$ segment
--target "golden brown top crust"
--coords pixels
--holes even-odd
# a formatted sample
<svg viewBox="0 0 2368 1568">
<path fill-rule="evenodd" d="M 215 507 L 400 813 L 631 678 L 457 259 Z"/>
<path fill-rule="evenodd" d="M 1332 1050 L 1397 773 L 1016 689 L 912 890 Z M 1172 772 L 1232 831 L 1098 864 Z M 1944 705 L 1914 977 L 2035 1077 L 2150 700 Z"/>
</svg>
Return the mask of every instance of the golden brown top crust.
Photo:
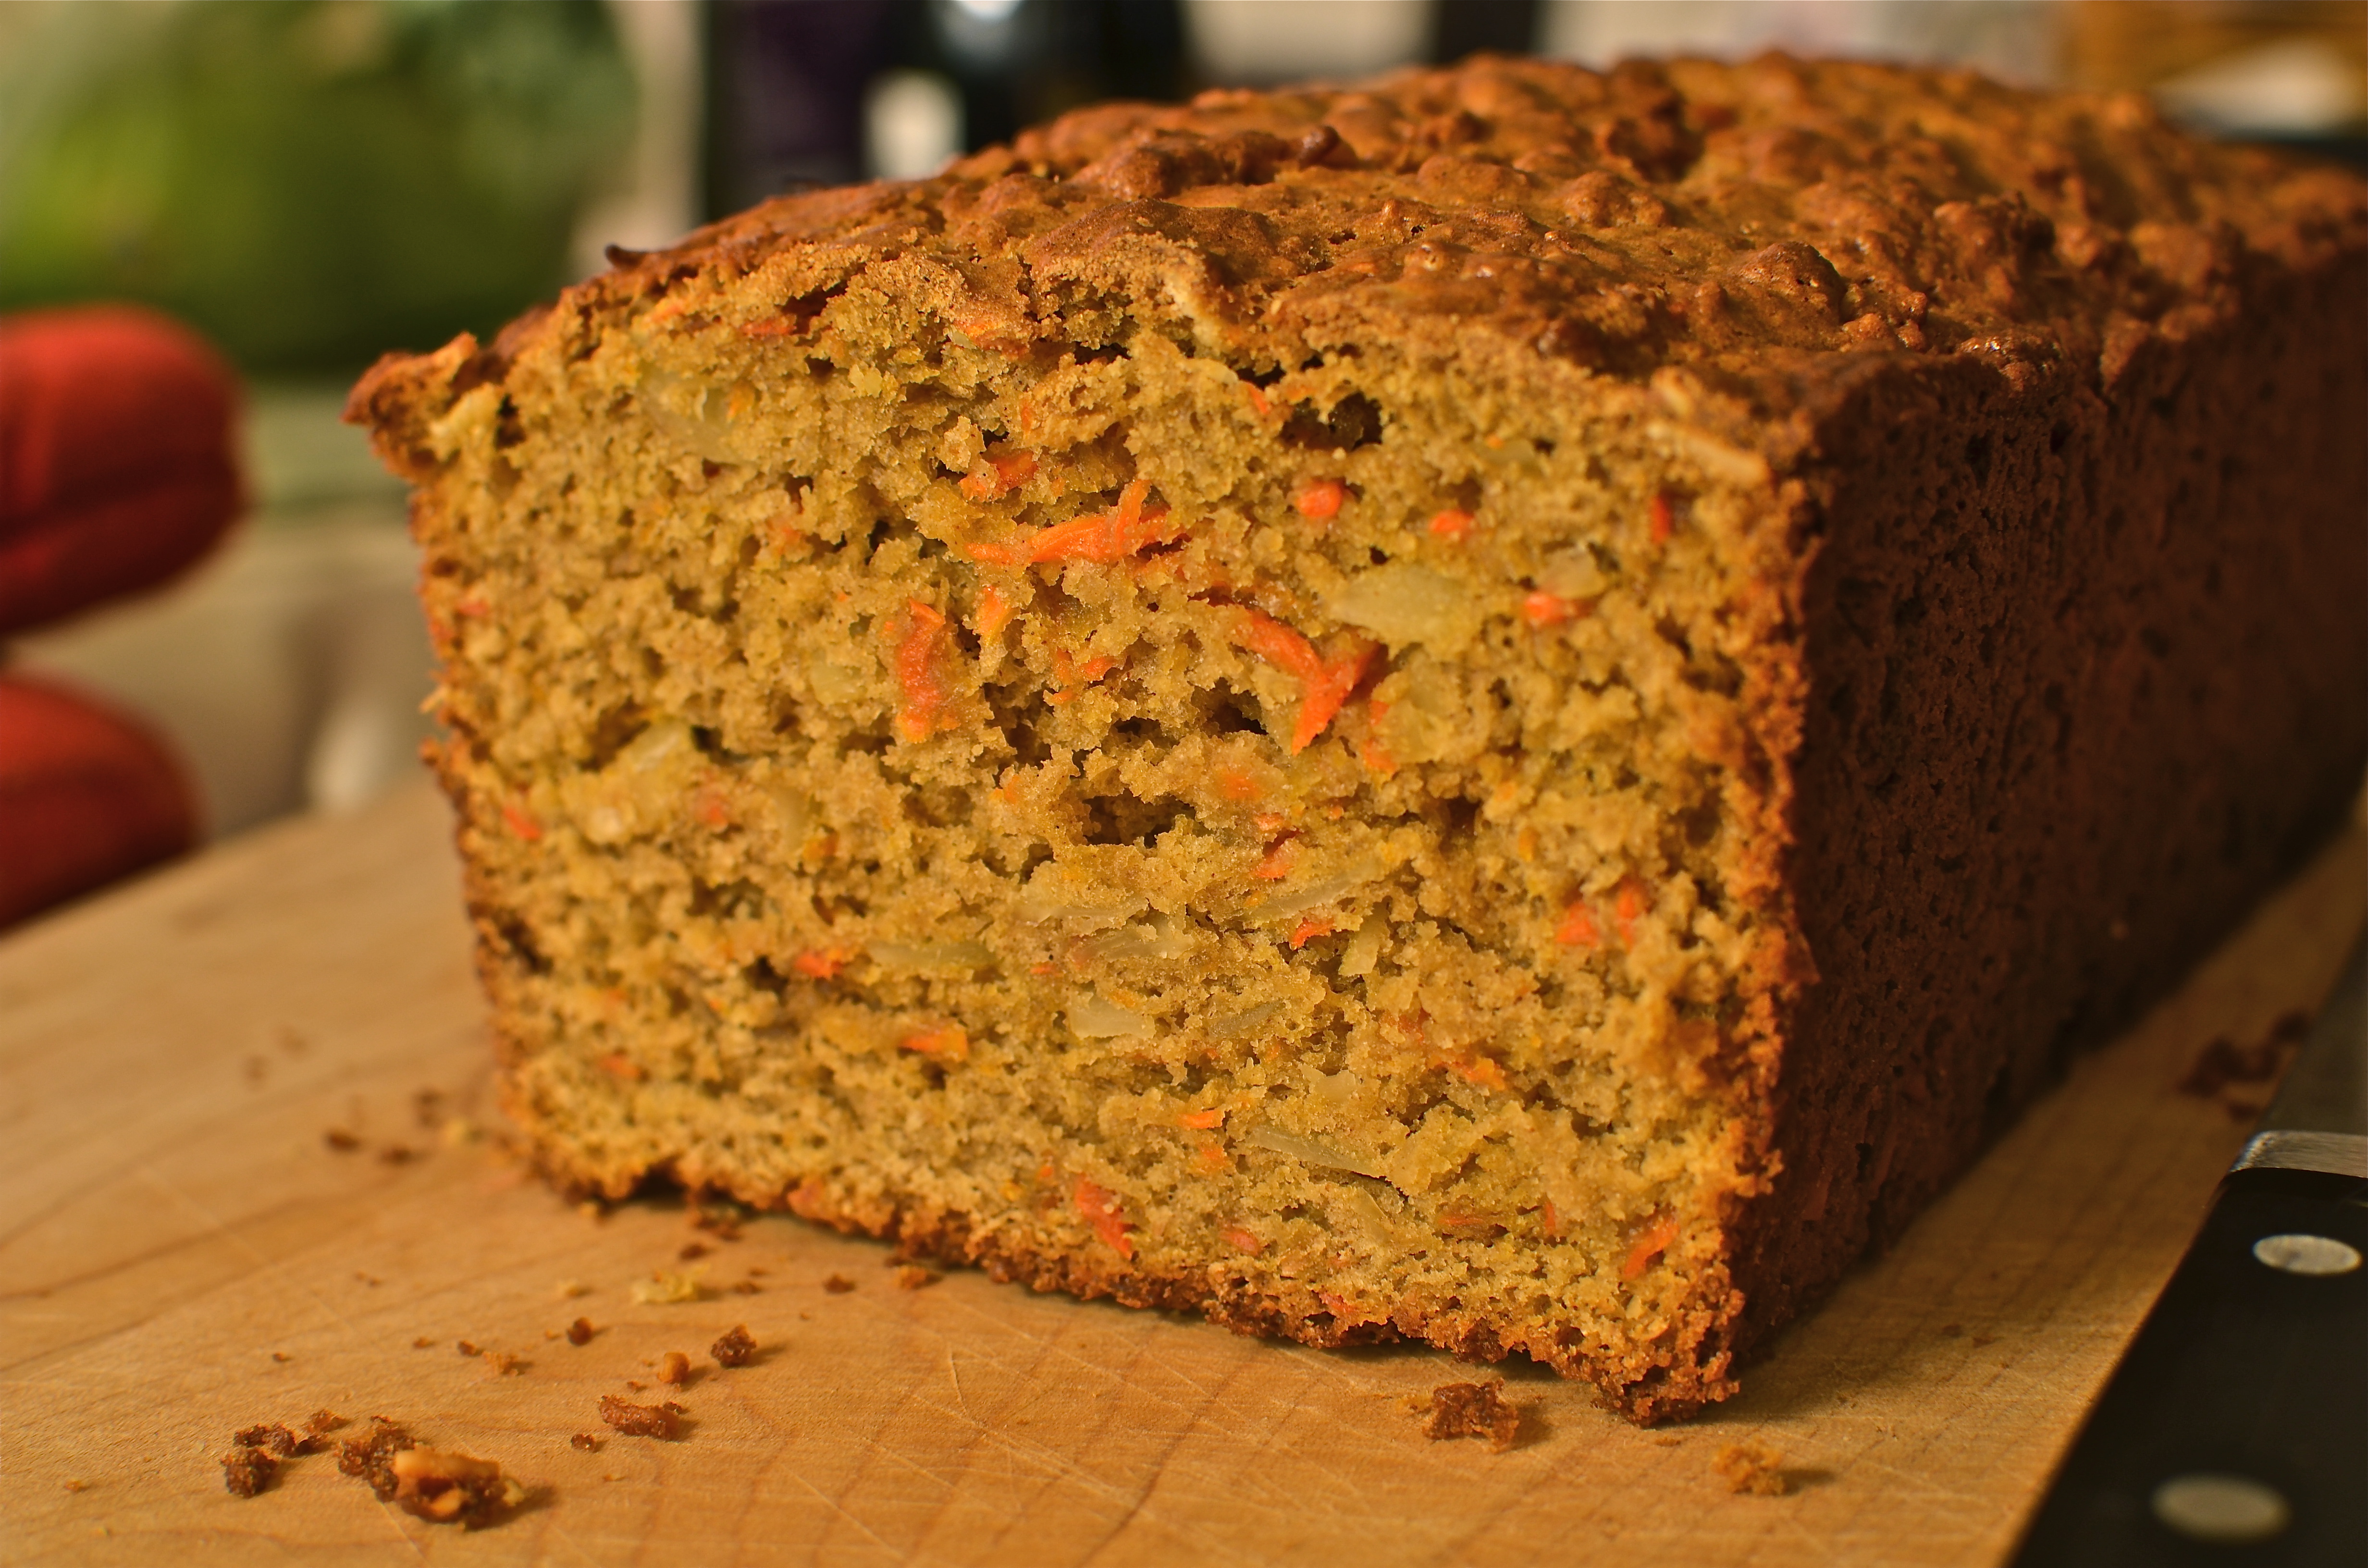
<svg viewBox="0 0 2368 1568">
<path fill-rule="evenodd" d="M 777 199 L 572 290 L 568 304 L 591 320 L 644 313 L 657 297 L 717 299 L 762 268 L 784 338 L 823 335 L 829 303 L 867 266 L 912 259 L 960 278 L 953 330 L 1017 356 L 1107 346 L 1147 321 L 1249 371 L 1300 365 L 1334 345 L 1382 335 L 1423 345 L 1479 324 L 1600 372 L 1635 381 L 1672 363 L 1759 374 L 1851 351 L 1970 352 L 2085 362 L 2109 381 L 2133 341 L 2226 312 L 2252 272 L 2313 267 L 2368 236 L 2368 188 L 2356 176 L 2255 150 L 2211 146 L 2167 127 L 2141 97 L 2030 94 L 1964 73 L 1770 56 L 1741 64 L 1628 62 L 1608 72 L 1498 57 L 1345 87 L 1207 92 L 1185 107 L 1114 104 L 1075 112 L 924 180 L 831 189 Z M 357 413 L 399 390 L 393 363 L 357 391 Z M 461 378 L 498 376 L 509 355 L 496 345 Z"/>
</svg>

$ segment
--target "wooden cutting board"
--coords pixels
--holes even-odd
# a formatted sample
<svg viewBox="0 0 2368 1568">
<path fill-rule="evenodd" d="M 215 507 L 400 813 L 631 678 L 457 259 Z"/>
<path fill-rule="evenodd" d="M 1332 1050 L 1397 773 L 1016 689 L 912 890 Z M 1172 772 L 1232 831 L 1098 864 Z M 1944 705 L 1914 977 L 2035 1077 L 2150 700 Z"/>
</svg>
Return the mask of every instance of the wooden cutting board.
<svg viewBox="0 0 2368 1568">
<path fill-rule="evenodd" d="M 2210 1040 L 2251 1044 L 2328 986 L 2367 903 L 2361 835 L 2349 832 L 2140 1028 L 2078 1066 L 1885 1257 L 1864 1266 L 1747 1375 L 1744 1394 L 1688 1428 L 1644 1433 L 1594 1408 L 1587 1392 L 1522 1366 L 1501 1369 L 1527 1422 L 1511 1451 L 1424 1438 L 1403 1399 L 1477 1374 L 1426 1349 L 1330 1353 L 1244 1339 L 1190 1319 L 1034 1295 L 966 1272 L 903 1290 L 882 1248 L 768 1216 L 724 1240 L 661 1201 L 587 1215 L 523 1174 L 502 1150 L 441 803 L 418 786 L 352 819 L 307 821 L 265 832 L 0 941 L 0 1560 L 11 1563 L 1990 1563 L 2007 1552 L 2055 1458 L 2174 1262 L 2247 1125 L 2231 1107 L 2177 1088 Z M 507 1522 L 470 1533 L 410 1518 L 313 1456 L 251 1501 L 226 1495 L 216 1460 L 233 1428 L 329 1409 L 395 1417 L 437 1444 L 497 1460 L 534 1491 Z M 678 1443 L 607 1434 L 596 1402 L 744 1322 L 764 1348 L 751 1367 L 707 1369 L 675 1395 L 693 1423 Z M 1747 1441 L 1782 1450 L 1787 1495 L 1732 1494 L 1713 1469 L 1722 1448 Z M 630 1288 L 658 1270 L 696 1270 L 713 1293 L 677 1305 L 637 1303 Z M 455 1349 L 460 1340 L 519 1358 L 508 1376 Z M 600 1328 L 581 1348 L 552 1335 L 580 1314 Z"/>
</svg>

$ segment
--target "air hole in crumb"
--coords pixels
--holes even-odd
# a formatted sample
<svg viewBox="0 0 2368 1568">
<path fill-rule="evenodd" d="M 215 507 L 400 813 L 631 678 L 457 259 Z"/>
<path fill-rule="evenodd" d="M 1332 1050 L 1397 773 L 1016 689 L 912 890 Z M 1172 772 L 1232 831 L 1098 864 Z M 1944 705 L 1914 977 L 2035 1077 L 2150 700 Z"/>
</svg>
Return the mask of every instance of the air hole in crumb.
<svg viewBox="0 0 2368 1568">
<path fill-rule="evenodd" d="M 1347 450 L 1380 441 L 1384 419 L 1379 406 L 1362 392 L 1352 392 L 1337 403 L 1327 414 L 1319 415 L 1310 404 L 1301 403 L 1285 421 L 1281 438 L 1288 445 L 1321 451 Z"/>
<path fill-rule="evenodd" d="M 1083 840 L 1088 844 L 1104 846 L 1134 845 L 1147 846 L 1193 813 L 1190 805 L 1179 797 L 1169 795 L 1145 801 L 1128 793 L 1112 796 L 1088 797 L 1084 802 L 1087 813 Z"/>
<path fill-rule="evenodd" d="M 1258 715 L 1255 698 L 1237 691 L 1227 682 L 1220 681 L 1200 699 L 1205 728 L 1217 733 L 1251 733 L 1264 735 L 1267 732 Z"/>
</svg>

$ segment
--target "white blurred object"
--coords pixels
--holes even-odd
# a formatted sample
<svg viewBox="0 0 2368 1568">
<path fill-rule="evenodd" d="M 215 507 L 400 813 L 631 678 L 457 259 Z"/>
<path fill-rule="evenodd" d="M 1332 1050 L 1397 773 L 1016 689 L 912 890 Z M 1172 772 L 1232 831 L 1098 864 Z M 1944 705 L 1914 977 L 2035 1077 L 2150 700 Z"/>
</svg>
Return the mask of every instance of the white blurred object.
<svg viewBox="0 0 2368 1568">
<path fill-rule="evenodd" d="M 1201 74 L 1212 83 L 1228 85 L 1262 85 L 1305 77 L 1344 77 L 1372 74 L 1421 60 L 1428 41 L 1434 3 L 1453 4 L 1455 0 L 1186 0 L 1187 34 Z"/>
<path fill-rule="evenodd" d="M 245 427 L 245 463 L 258 509 L 192 574 L 149 596 L 107 607 L 10 643 L 7 663 L 91 691 L 145 719 L 168 739 L 191 772 L 207 835 L 220 838 L 298 810 L 349 811 L 415 771 L 419 744 L 434 732 L 418 706 L 433 687 L 433 655 L 413 591 L 417 557 L 404 528 L 403 488 L 376 463 L 361 433 L 338 422 L 342 388 L 264 389 L 253 394 Z"/>
<path fill-rule="evenodd" d="M 630 163 L 621 170 L 610 194 L 594 202 L 578 219 L 573 245 L 577 273 L 587 276 L 606 268 L 605 248 L 611 244 L 637 251 L 665 247 L 689 231 L 698 221 L 702 76 L 700 0 L 608 0 L 635 79 L 640 105 Z"/>
<path fill-rule="evenodd" d="M 2290 37 L 2215 60 L 2157 84 L 2152 92 L 2168 114 L 2220 134 L 2306 135 L 2334 132 L 2357 122 L 2368 109 L 2368 99 L 2357 67 L 2328 44 L 2312 39 Z"/>
<path fill-rule="evenodd" d="M 432 731 L 418 707 L 432 687 L 432 656 L 411 589 L 416 559 L 406 536 L 381 512 L 294 527 L 246 526 L 199 572 L 155 596 L 111 607 L 14 643 L 10 664 L 98 693 L 147 720 L 165 735 L 191 771 L 209 837 L 222 837 L 300 809 L 350 810 L 417 768 L 416 747 Z"/>
<path fill-rule="evenodd" d="M 2048 0 L 1546 0 L 1540 53 L 1600 67 L 1631 56 L 1693 55 L 1736 61 L 1774 48 L 1803 54 L 1971 65 L 2002 80 L 2031 85 L 2045 83 L 2055 74 L 2055 9 Z"/>
<path fill-rule="evenodd" d="M 866 163 L 872 176 L 892 179 L 920 179 L 934 175 L 962 150 L 962 108 L 954 85 L 942 75 L 929 72 L 906 70 L 885 73 L 870 85 L 864 101 Z"/>
</svg>

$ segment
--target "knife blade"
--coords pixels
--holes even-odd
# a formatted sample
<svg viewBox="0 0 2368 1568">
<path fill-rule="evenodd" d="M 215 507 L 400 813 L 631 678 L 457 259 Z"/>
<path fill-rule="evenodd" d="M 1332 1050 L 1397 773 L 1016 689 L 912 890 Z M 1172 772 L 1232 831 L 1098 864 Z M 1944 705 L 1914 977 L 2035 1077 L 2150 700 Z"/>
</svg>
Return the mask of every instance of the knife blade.
<svg viewBox="0 0 2368 1568">
<path fill-rule="evenodd" d="M 2293 1568 L 2368 1562 L 2368 938 L 2356 948 L 2269 1108 L 2221 1185 L 2201 1230 L 2088 1415 L 2011 1559 L 2015 1568 L 2088 1568 L 2187 1563 Z"/>
</svg>

